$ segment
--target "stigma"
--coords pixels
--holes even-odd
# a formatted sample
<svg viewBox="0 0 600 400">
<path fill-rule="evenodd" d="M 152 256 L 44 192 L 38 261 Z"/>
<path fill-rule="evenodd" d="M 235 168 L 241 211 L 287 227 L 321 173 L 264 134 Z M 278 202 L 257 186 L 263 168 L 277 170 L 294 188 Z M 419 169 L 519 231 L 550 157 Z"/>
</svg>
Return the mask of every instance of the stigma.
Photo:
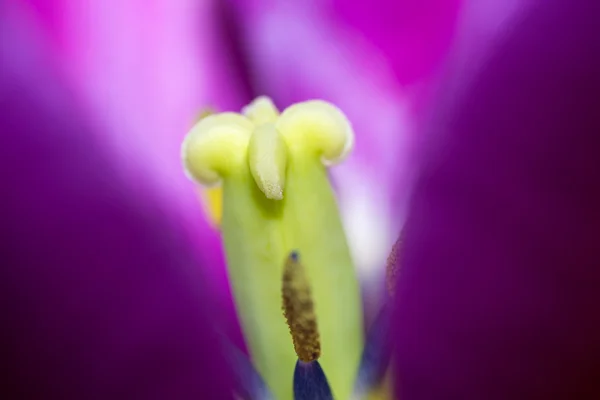
<svg viewBox="0 0 600 400">
<path fill-rule="evenodd" d="M 268 199 L 281 200 L 284 195 L 286 166 L 288 158 L 306 154 L 320 157 L 324 164 L 331 165 L 342 161 L 351 150 L 354 142 L 354 135 L 350 123 L 341 111 L 330 103 L 319 100 L 308 101 L 292 105 L 280 113 L 268 97 L 260 97 L 243 109 L 241 114 L 236 113 L 206 114 L 198 121 L 187 135 L 182 146 L 182 159 L 188 176 L 200 184 L 207 186 L 218 185 L 221 181 L 242 168 L 247 163 L 256 184 Z"/>
<path fill-rule="evenodd" d="M 227 112 L 203 116 L 188 133 L 182 145 L 181 154 L 186 174 L 196 182 L 209 188 L 206 197 L 210 202 L 207 208 L 220 230 L 226 254 L 228 276 L 238 313 L 253 365 L 277 398 L 288 400 L 292 393 L 292 378 L 296 363 L 321 363 L 327 372 L 333 394 L 339 398 L 348 398 L 352 389 L 352 381 L 360 360 L 363 338 L 360 290 L 337 206 L 337 199 L 329 181 L 327 167 L 342 161 L 353 148 L 354 135 L 349 121 L 335 105 L 320 100 L 306 101 L 289 106 L 280 112 L 268 97 L 259 97 L 239 113 Z M 290 346 L 290 332 L 294 346 Z M 327 351 L 321 356 L 321 347 Z"/>
</svg>

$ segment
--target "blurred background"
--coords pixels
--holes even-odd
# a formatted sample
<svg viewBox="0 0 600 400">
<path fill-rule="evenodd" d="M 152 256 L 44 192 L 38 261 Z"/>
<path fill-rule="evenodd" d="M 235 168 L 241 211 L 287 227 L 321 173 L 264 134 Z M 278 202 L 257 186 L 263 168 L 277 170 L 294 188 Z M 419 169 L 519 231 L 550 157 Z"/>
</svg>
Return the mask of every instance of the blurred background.
<svg viewBox="0 0 600 400">
<path fill-rule="evenodd" d="M 96 127 L 97 143 L 111 156 L 112 166 L 130 185 L 158 203 L 163 214 L 186 233 L 210 274 L 210 285 L 221 308 L 232 309 L 218 230 L 206 215 L 201 191 L 183 176 L 180 158 L 180 143 L 202 110 L 236 111 L 260 94 L 270 96 L 281 110 L 294 102 L 317 98 L 328 100 L 339 106 L 353 123 L 356 135 L 355 150 L 346 162 L 331 170 L 349 240 L 364 293 L 367 319 L 371 319 L 381 300 L 386 258 L 402 227 L 417 137 L 413 133 L 427 115 L 431 97 L 452 48 L 473 62 L 483 54 L 517 4 L 516 0 L 468 2 L 457 0 L 133 0 L 8 0 L 2 5 L 5 18 L 45 60 L 39 68 L 53 70 L 59 82 L 77 98 L 79 112 Z M 236 332 L 236 323 L 231 314 L 223 313 L 223 324 Z M 28 48 L 16 48 L 15 53 L 28 53 Z"/>
</svg>

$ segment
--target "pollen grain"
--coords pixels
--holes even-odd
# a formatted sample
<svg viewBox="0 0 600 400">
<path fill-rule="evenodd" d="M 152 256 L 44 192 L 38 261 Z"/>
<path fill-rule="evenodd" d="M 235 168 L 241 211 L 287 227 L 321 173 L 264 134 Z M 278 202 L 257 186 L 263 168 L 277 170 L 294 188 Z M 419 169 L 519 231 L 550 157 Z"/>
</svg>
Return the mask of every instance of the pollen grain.
<svg viewBox="0 0 600 400">
<path fill-rule="evenodd" d="M 298 255 L 294 252 L 286 259 L 284 271 L 282 287 L 283 309 L 284 315 L 287 321 L 293 341 L 295 351 L 301 361 L 308 362 L 318 359 L 321 355 L 320 340 L 316 316 L 309 283 L 307 279 L 305 270 L 299 259 Z"/>
</svg>

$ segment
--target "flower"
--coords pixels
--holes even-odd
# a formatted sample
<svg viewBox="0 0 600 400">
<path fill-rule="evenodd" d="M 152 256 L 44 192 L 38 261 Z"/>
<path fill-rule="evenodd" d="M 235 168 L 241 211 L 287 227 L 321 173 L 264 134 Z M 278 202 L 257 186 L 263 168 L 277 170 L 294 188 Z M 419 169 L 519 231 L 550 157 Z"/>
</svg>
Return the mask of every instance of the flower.
<svg viewBox="0 0 600 400">
<path fill-rule="evenodd" d="M 518 19 L 474 71 L 462 59 L 439 97 L 429 133 L 436 132 L 435 142 L 423 156 L 424 166 L 417 182 L 404 241 L 402 264 L 396 289 L 395 335 L 396 357 L 395 382 L 403 399 L 471 398 L 475 399 L 568 398 L 598 398 L 598 268 L 600 253 L 597 246 L 600 161 L 598 157 L 600 121 L 596 105 L 600 86 L 599 9 L 593 2 L 542 1 Z M 99 139 L 107 132 L 87 121 L 76 96 L 69 92 L 31 33 L 6 17 L 5 2 L 0 7 L 0 174 L 4 191 L 0 201 L 2 214 L 0 288 L 3 376 L 8 383 L 0 388 L 2 398 L 172 398 L 229 397 L 228 373 L 210 330 L 205 280 L 198 272 L 196 256 L 181 227 L 169 220 L 153 191 L 142 190 L 120 174 L 112 154 Z M 315 364 L 299 366 L 296 383 L 322 382 L 316 387 L 327 397 L 323 370 Z"/>
</svg>

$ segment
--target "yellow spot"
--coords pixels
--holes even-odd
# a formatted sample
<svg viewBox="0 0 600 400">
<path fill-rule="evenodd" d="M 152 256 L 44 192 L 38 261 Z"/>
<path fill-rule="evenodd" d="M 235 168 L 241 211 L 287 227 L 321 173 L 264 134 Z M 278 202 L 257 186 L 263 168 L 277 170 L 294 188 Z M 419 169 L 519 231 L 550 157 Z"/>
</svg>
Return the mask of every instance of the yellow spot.
<svg viewBox="0 0 600 400">
<path fill-rule="evenodd" d="M 217 187 L 200 188 L 200 195 L 201 201 L 203 205 L 208 218 L 212 225 L 218 228 L 221 224 L 223 208 L 223 193 L 222 186 L 215 186 Z"/>
<path fill-rule="evenodd" d="M 297 255 L 291 254 L 286 261 L 284 270 L 282 290 L 284 317 L 286 317 L 292 337 L 295 351 L 298 357 L 302 361 L 307 362 L 319 359 L 321 351 L 319 334 L 310 287 L 304 267 L 298 260 Z"/>
<path fill-rule="evenodd" d="M 206 215 L 213 226 L 218 228 L 220 226 L 222 215 L 222 187 L 216 186 L 217 187 L 199 188 L 198 190 L 198 194 Z M 206 107 L 199 111 L 195 119 L 194 123 L 198 123 L 205 118 L 216 113 L 213 107 Z"/>
</svg>

